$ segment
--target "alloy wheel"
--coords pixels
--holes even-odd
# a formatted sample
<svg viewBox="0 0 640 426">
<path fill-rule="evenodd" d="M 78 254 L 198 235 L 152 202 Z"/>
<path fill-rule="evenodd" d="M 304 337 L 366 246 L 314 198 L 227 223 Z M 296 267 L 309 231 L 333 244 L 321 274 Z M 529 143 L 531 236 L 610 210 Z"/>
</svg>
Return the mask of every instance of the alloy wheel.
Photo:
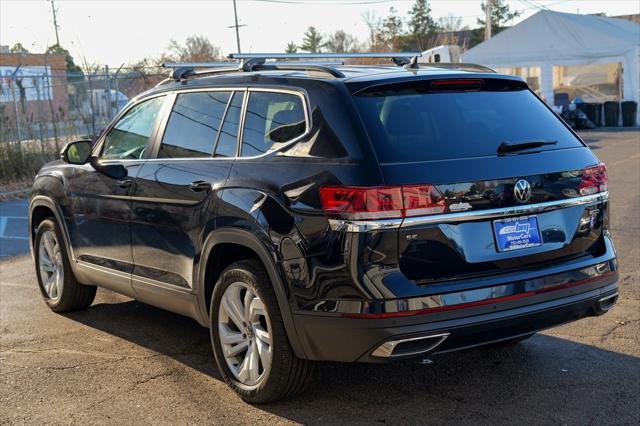
<svg viewBox="0 0 640 426">
<path fill-rule="evenodd" d="M 50 230 L 46 230 L 42 235 L 39 241 L 39 267 L 42 284 L 48 298 L 54 301 L 58 300 L 61 296 L 64 280 L 64 267 L 62 254 L 60 245 L 54 232 Z"/>
<path fill-rule="evenodd" d="M 268 377 L 272 363 L 272 334 L 270 318 L 263 302 L 252 287 L 242 282 L 234 282 L 226 288 L 221 298 L 218 319 L 219 338 L 226 363 L 234 376 L 239 382 L 248 387 L 256 387 Z"/>
</svg>

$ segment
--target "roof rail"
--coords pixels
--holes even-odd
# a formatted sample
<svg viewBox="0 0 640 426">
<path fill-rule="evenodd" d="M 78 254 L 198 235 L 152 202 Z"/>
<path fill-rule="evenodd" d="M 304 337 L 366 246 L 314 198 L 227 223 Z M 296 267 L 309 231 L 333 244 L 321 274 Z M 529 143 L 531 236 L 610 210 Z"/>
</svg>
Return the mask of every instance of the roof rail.
<svg viewBox="0 0 640 426">
<path fill-rule="evenodd" d="M 319 62 L 291 61 L 280 62 L 258 59 L 240 62 L 182 63 L 163 63 L 162 67 L 172 69 L 170 76 L 156 85 L 156 87 L 171 81 L 183 81 L 191 77 L 234 72 L 266 70 L 292 70 L 326 72 L 334 77 L 341 78 L 345 75 L 331 66 L 344 65 L 343 61 Z M 204 69 L 196 72 L 196 68 Z"/>
<path fill-rule="evenodd" d="M 300 61 L 304 59 L 337 59 L 360 58 L 388 58 L 397 65 L 412 68 L 417 68 L 417 58 L 423 55 L 419 52 L 390 52 L 384 53 L 372 52 L 370 53 L 295 53 L 291 54 L 283 53 L 233 53 L 227 56 L 230 61 L 221 62 L 163 63 L 162 67 L 172 69 L 170 77 L 157 84 L 159 86 L 170 81 L 183 81 L 191 77 L 212 74 L 243 71 L 248 72 L 262 70 L 291 70 L 324 72 L 336 78 L 342 78 L 346 76 L 334 67 L 338 65 L 344 65 L 343 61 L 315 62 Z M 205 70 L 196 71 L 197 67 Z"/>
<path fill-rule="evenodd" d="M 236 65 L 237 66 L 239 62 L 226 61 L 228 62 L 198 62 L 176 63 L 163 63 L 161 66 L 164 68 L 171 68 L 169 69 L 185 67 L 196 68 L 215 68 L 220 67 L 218 68 L 228 67 Z"/>
<path fill-rule="evenodd" d="M 234 72 L 239 71 L 238 64 L 237 62 L 220 62 L 218 63 L 165 63 L 161 64 L 162 67 L 171 69 L 169 77 L 159 82 L 155 87 L 157 87 L 172 81 L 183 81 L 191 77 L 206 74 Z M 205 71 L 196 72 L 195 68 L 209 68 Z"/>
<path fill-rule="evenodd" d="M 265 62 L 252 64 L 247 71 L 272 70 L 310 71 L 314 71 L 327 73 L 336 78 L 344 78 L 345 76 L 342 72 L 332 67 L 332 65 L 343 65 L 343 62 L 336 62 L 331 64 L 323 63 L 313 63 L 294 61 L 287 61 L 285 62 Z"/>
<path fill-rule="evenodd" d="M 361 58 L 389 58 L 397 65 L 401 66 L 410 63 L 412 59 L 422 56 L 420 52 L 370 52 L 368 53 L 243 53 L 233 53 L 228 55 L 228 59 L 239 59 L 244 63 L 270 59 L 338 59 Z"/>
</svg>

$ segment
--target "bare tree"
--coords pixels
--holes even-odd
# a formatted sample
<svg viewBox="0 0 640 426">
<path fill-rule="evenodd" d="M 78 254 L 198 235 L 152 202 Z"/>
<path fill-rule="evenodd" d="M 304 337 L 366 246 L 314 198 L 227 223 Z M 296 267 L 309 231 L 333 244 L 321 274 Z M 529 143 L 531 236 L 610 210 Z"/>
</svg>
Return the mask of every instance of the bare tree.
<svg viewBox="0 0 640 426">
<path fill-rule="evenodd" d="M 355 37 L 349 34 L 342 30 L 338 30 L 328 36 L 328 40 L 325 44 L 326 49 L 330 52 L 337 53 L 344 53 L 352 51 L 357 50 L 358 41 Z"/>
<path fill-rule="evenodd" d="M 375 51 L 377 45 L 378 35 L 381 29 L 381 19 L 377 16 L 373 10 L 368 9 L 361 13 L 361 17 L 368 29 L 369 34 L 368 37 L 368 47 L 370 51 Z"/>
<path fill-rule="evenodd" d="M 163 57 L 163 61 L 190 62 L 208 62 L 220 60 L 222 59 L 221 49 L 210 42 L 208 38 L 202 35 L 194 35 L 187 38 L 183 45 L 172 39 L 168 47 L 168 52 Z"/>
<path fill-rule="evenodd" d="M 440 29 L 440 34 L 438 42 L 441 44 L 452 44 L 450 45 L 458 44 L 460 40 L 456 33 L 463 29 L 462 22 L 462 18 L 450 14 L 445 17 L 441 17 L 438 21 L 438 25 Z"/>
</svg>

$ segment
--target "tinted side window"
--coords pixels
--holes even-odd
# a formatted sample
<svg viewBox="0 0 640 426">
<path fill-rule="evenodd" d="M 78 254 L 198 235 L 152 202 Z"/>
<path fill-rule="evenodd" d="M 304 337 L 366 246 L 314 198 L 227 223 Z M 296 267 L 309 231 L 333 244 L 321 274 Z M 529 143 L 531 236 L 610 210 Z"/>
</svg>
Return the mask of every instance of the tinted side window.
<svg viewBox="0 0 640 426">
<path fill-rule="evenodd" d="M 215 157 L 235 157 L 236 155 L 238 133 L 242 107 L 244 96 L 244 92 L 235 92 L 230 103 L 225 116 L 223 125 L 221 130 L 219 136 L 215 151 Z"/>
<path fill-rule="evenodd" d="M 199 92 L 179 94 L 171 112 L 157 157 L 166 158 L 208 157 L 212 155 L 216 139 L 225 110 L 230 96 L 230 92 Z"/>
<path fill-rule="evenodd" d="M 152 133 L 159 113 L 164 101 L 165 96 L 160 96 L 140 103 L 135 106 L 126 113 L 115 125 L 109 132 L 105 138 L 101 158 L 106 159 L 137 159 L 141 158 L 147 145 L 148 140 Z"/>
<path fill-rule="evenodd" d="M 304 110 L 301 98 L 296 95 L 283 93 L 251 92 L 249 98 L 243 131 L 242 157 L 255 156 L 268 152 L 275 143 L 287 142 L 303 134 L 306 128 Z"/>
</svg>

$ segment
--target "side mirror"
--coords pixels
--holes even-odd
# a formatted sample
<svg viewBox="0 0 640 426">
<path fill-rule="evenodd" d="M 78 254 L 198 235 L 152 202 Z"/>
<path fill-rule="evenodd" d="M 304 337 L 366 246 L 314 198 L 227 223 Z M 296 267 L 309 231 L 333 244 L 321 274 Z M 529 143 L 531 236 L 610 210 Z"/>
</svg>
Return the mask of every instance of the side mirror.
<svg viewBox="0 0 640 426">
<path fill-rule="evenodd" d="M 69 142 L 62 150 L 60 156 L 63 161 L 70 164 L 74 164 L 79 165 L 87 163 L 91 155 L 92 149 L 92 142 L 89 140 L 78 140 L 80 141 Z"/>
</svg>

